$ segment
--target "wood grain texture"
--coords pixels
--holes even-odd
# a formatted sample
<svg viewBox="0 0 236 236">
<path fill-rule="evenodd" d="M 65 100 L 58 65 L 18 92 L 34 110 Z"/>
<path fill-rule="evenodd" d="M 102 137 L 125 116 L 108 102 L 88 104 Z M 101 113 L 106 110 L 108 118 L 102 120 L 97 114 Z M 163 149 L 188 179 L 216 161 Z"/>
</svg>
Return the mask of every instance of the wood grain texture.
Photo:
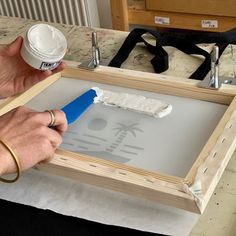
<svg viewBox="0 0 236 236">
<path fill-rule="evenodd" d="M 231 157 L 235 150 L 236 144 L 236 130 L 235 128 L 236 126 L 235 109 L 233 114 L 229 121 L 232 126 L 226 126 L 224 130 L 217 140 L 216 144 L 212 149 L 210 154 L 203 165 L 199 171 L 202 171 L 201 179 L 203 199 L 202 200 L 201 206 L 199 206 L 200 211 L 204 211 L 221 177 Z"/>
<path fill-rule="evenodd" d="M 0 116 L 17 107 L 20 106 L 24 105 L 34 97 L 50 85 L 56 81 L 61 77 L 61 73 L 57 73 L 40 82 L 29 89 L 25 92 L 21 94 L 11 97 L 4 99 L 0 104 Z"/>
<path fill-rule="evenodd" d="M 220 121 L 206 144 L 203 148 L 201 152 L 190 170 L 186 177 L 186 182 L 190 183 L 190 185 L 192 184 L 195 178 L 196 174 L 196 172 L 201 164 L 205 161 L 211 151 L 216 144 L 218 139 L 223 133 L 226 126 L 233 114 L 236 109 L 236 100 L 234 97 L 234 99 L 228 108 Z M 234 144 L 233 147 L 227 147 L 227 149 L 224 148 L 226 147 L 221 147 L 224 145 L 220 145 L 219 150 L 220 151 L 222 151 L 221 148 L 225 149 L 225 154 L 223 155 L 222 153 L 222 157 L 226 155 L 228 151 L 233 152 L 235 148 Z M 231 136 L 235 136 L 235 133 L 230 133 L 230 137 L 227 137 L 229 140 Z M 232 145 L 235 141 L 231 141 Z"/>
<path fill-rule="evenodd" d="M 128 8 L 131 9 L 140 10 L 140 9 L 144 10 L 146 6 L 146 1 L 144 0 L 127 0 L 128 4 Z"/>
<path fill-rule="evenodd" d="M 186 5 L 186 0 L 168 0 L 170 1 L 162 0 L 146 0 L 146 9 L 149 10 L 159 10 L 169 12 L 175 12 L 190 13 L 203 15 L 203 14 L 211 16 L 229 16 L 234 17 L 236 16 L 235 7 L 236 9 L 236 4 L 235 0 L 228 0 L 224 1 L 220 0 L 188 0 L 188 2 Z"/>
<path fill-rule="evenodd" d="M 197 188 L 196 195 L 197 199 L 196 200 L 200 210 L 202 212 L 205 210 L 206 206 L 216 187 L 236 147 L 236 97 L 227 110 L 206 144 L 203 149 L 196 161 L 193 165 L 186 178 L 187 183 L 188 182 L 192 189 Z M 200 183 L 201 188 L 199 193 L 199 186 L 195 187 Z"/>
<path fill-rule="evenodd" d="M 188 29 L 195 30 L 213 31 L 222 32 L 234 28 L 236 23 L 236 15 L 234 10 L 236 5 L 235 0 L 227 0 L 227 3 L 219 0 L 213 2 L 212 0 L 203 1 L 192 0 L 187 3 L 183 0 L 179 1 L 171 0 L 173 1 L 155 0 L 138 0 L 134 1 L 126 0 L 111 0 L 111 7 L 113 23 L 113 29 L 118 30 L 128 31 L 130 25 L 138 25 L 168 28 Z M 212 20 L 217 21 L 218 27 L 202 27 L 201 20 Z M 155 16 L 169 18 L 170 24 L 155 24 Z"/>
<path fill-rule="evenodd" d="M 173 95 L 191 98 L 223 104 L 230 104 L 236 94 L 236 91 L 232 85 L 222 85 L 221 90 L 212 90 L 200 88 L 197 86 L 199 81 L 189 79 L 185 79 L 172 76 L 168 76 L 157 74 L 150 73 L 110 67 L 103 66 L 99 66 L 96 70 L 96 77 L 94 72 L 77 68 L 67 68 L 62 72 L 62 76 L 68 77 L 77 78 L 79 73 L 79 78 L 84 80 L 91 81 L 113 85 L 121 86 L 129 88 L 133 88 L 147 91 Z"/>
<path fill-rule="evenodd" d="M 113 29 L 125 31 L 127 31 L 129 30 L 128 19 L 128 10 L 127 12 L 128 7 L 127 0 L 111 0 L 110 3 L 111 4 L 112 20 Z"/>
<path fill-rule="evenodd" d="M 204 153 L 211 151 L 216 139 L 222 132 L 232 113 L 236 108 L 236 101 L 231 102 L 235 95 L 235 90 L 229 85 L 225 85 L 225 87 L 219 90 L 207 90 L 204 94 L 204 89 L 197 87 L 196 81 L 179 79 L 180 78 L 159 75 L 143 72 L 138 72 L 108 67 L 100 66 L 94 71 L 79 69 L 74 63 L 74 67 L 68 67 L 62 72 L 62 76 L 108 84 L 121 86 L 156 92 L 201 99 L 214 102 L 219 102 L 227 104 L 231 104 L 216 129 L 203 150 L 203 154 L 199 157 L 189 173 L 185 181 L 185 179 L 174 176 L 170 176 L 155 172 L 148 171 L 118 163 L 99 159 L 94 157 L 68 152 L 61 150 L 57 150 L 55 157 L 50 163 L 38 166 L 39 169 L 82 181 L 91 184 L 144 198 L 197 213 L 202 213 L 206 205 L 200 207 L 197 201 L 198 200 L 193 194 L 186 190 L 186 180 L 190 180 L 195 178 L 199 167 L 205 161 L 204 157 Z M 41 82 L 22 94 L 8 100 L 1 105 L 0 113 L 2 114 L 19 105 L 23 105 L 51 84 L 60 78 L 60 72 Z M 211 191 L 206 192 L 207 197 L 204 199 L 207 201 L 211 194 L 219 179 L 212 178 L 208 182 L 211 187 Z M 231 152 L 227 152 L 224 158 L 225 148 L 222 152 L 223 158 L 229 159 Z M 229 142 L 230 151 L 235 147 L 236 142 Z M 223 173 L 225 165 L 221 168 L 219 173 Z"/>
<path fill-rule="evenodd" d="M 222 32 L 234 28 L 236 24 L 236 17 L 218 16 L 214 16 L 201 14 L 197 14 L 173 12 L 158 11 L 136 10 L 129 10 L 128 13 L 129 24 L 149 26 L 157 27 L 172 28 L 185 29 L 198 30 L 211 31 Z M 215 20 L 219 23 L 217 28 L 203 28 L 201 22 L 203 20 Z M 170 24 L 155 24 L 155 16 L 169 18 Z"/>
<path fill-rule="evenodd" d="M 228 144 L 227 148 L 223 145 L 215 147 L 218 137 L 223 133 L 225 128 L 233 113 L 236 109 L 236 103 L 235 99 L 232 102 L 231 98 L 235 97 L 235 91 L 234 87 L 226 85 L 225 87 L 220 90 L 207 90 L 208 96 L 211 92 L 214 94 L 212 102 L 219 102 L 217 97 L 221 95 L 223 96 L 227 94 L 230 98 L 230 105 L 216 128 L 208 141 L 194 164 L 186 177 L 185 182 L 190 186 L 194 183 L 197 172 L 199 168 L 206 160 L 206 159 L 213 148 L 219 148 L 218 153 L 220 153 L 225 163 L 218 169 L 214 169 L 214 175 L 212 176 L 204 175 L 207 176 L 208 181 L 204 181 L 205 192 L 203 193 L 203 197 L 198 205 L 201 212 L 203 212 L 226 166 L 236 146 L 234 140 L 231 140 Z M 126 78 L 126 82 L 131 79 L 131 84 L 128 85 L 128 87 L 133 87 L 137 86 L 137 89 L 148 90 L 148 91 L 159 92 L 159 86 L 163 80 L 160 79 L 164 79 L 167 84 L 166 89 L 161 90 L 162 93 L 173 94 L 177 92 L 169 90 L 172 85 L 178 87 L 178 82 L 182 81 L 181 86 L 182 91 L 181 96 L 192 97 L 193 95 L 193 89 L 199 95 L 200 93 L 200 99 L 207 100 L 209 101 L 209 97 L 205 98 L 202 93 L 203 89 L 196 86 L 196 81 L 186 80 L 187 81 L 179 80 L 175 77 L 163 76 L 159 75 L 152 80 L 153 74 L 142 72 L 143 73 L 138 72 L 137 75 L 133 70 L 131 75 L 128 70 L 115 69 L 113 68 L 100 67 L 100 69 L 95 72 L 102 74 L 102 80 L 101 82 L 97 76 L 96 78 L 96 82 L 100 82 L 107 83 L 103 80 L 106 80 L 106 74 L 101 73 L 109 70 L 109 76 L 114 78 L 115 82 L 107 78 L 107 82 L 114 85 L 118 85 L 127 86 L 127 84 L 123 84 L 123 81 L 119 80 L 124 76 Z M 76 77 L 73 72 L 73 68 L 69 68 L 71 69 L 66 70 L 63 74 L 70 77 Z M 91 73 L 91 71 L 82 71 L 87 75 L 81 76 L 86 79 L 88 78 L 92 78 L 92 74 L 88 75 L 85 73 Z M 153 85 L 151 87 L 145 87 L 144 81 Z M 222 160 L 218 158 L 214 165 L 222 163 Z M 134 84 L 132 84 L 133 80 L 132 74 L 135 77 Z M 141 81 L 144 83 L 140 83 L 139 77 L 140 75 Z M 230 136 L 235 136 L 231 132 Z M 190 90 L 190 84 L 193 87 Z M 191 91 L 190 94 L 185 91 Z M 154 85 L 158 85 L 156 89 Z M 230 137 L 226 138 L 230 141 Z M 177 95 L 181 95 L 178 92 Z"/>
<path fill-rule="evenodd" d="M 126 167 L 118 164 L 108 165 L 104 162 L 103 163 L 96 161 L 96 158 L 87 157 L 83 155 L 68 152 L 61 150 L 57 150 L 55 157 L 50 163 L 36 166 L 38 167 L 36 168 L 69 178 L 75 179 L 83 182 L 121 192 L 165 204 L 197 213 L 200 213 L 193 196 L 186 193 L 182 190 L 181 183 L 177 184 L 170 183 L 165 180 L 161 180 L 150 175 L 144 175 L 144 171 L 137 172 L 137 168 L 134 172 L 134 168 Z"/>
</svg>

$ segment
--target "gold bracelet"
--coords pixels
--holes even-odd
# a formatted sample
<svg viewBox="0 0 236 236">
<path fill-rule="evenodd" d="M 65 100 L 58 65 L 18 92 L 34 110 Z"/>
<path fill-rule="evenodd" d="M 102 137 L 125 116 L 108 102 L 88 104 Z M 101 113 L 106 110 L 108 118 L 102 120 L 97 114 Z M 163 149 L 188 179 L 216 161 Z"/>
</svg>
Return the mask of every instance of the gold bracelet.
<svg viewBox="0 0 236 236">
<path fill-rule="evenodd" d="M 0 143 L 9 151 L 15 163 L 17 171 L 16 173 L 16 177 L 13 179 L 7 179 L 0 177 L 0 181 L 3 182 L 7 183 L 11 183 L 15 182 L 19 179 L 21 171 L 19 159 L 18 158 L 14 152 L 11 148 L 12 147 L 9 147 L 7 143 L 0 139 Z"/>
</svg>

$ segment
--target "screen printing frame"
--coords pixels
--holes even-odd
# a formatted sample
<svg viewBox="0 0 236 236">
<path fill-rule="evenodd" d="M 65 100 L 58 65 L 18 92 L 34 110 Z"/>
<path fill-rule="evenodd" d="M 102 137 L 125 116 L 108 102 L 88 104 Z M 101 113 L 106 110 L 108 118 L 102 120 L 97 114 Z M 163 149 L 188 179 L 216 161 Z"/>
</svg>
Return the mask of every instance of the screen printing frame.
<svg viewBox="0 0 236 236">
<path fill-rule="evenodd" d="M 130 88 L 165 94 L 190 98 L 228 105 L 227 109 L 210 137 L 196 159 L 185 178 L 173 176 L 129 166 L 124 164 L 118 163 L 60 149 L 56 150 L 54 158 L 48 163 L 43 164 L 39 164 L 34 168 L 77 180 L 87 183 L 132 195 L 200 214 L 203 212 L 222 174 L 236 147 L 236 89 L 230 85 L 224 85 L 218 90 L 214 90 L 199 88 L 197 85 L 199 81 L 168 76 L 145 72 L 114 68 L 104 66 L 100 66 L 93 71 L 85 70 L 75 67 L 67 67 L 62 73 L 58 73 L 37 84 L 22 94 L 2 100 L 0 106 L 0 115 L 5 113 L 14 108 L 25 104 L 61 77 L 65 77 Z"/>
</svg>

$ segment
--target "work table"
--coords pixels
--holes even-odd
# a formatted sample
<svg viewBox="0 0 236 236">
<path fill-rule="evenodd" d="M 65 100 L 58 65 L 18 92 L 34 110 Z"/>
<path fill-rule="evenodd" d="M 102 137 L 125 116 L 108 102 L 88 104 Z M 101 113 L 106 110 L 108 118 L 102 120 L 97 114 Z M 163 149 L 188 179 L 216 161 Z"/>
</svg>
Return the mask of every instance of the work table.
<svg viewBox="0 0 236 236">
<path fill-rule="evenodd" d="M 205 211 L 191 232 L 191 236 L 204 235 L 209 236 L 211 235 L 224 236 L 236 235 L 236 183 L 235 179 L 236 175 L 236 155 L 234 153 L 209 203 Z M 126 32 L 103 29 L 94 29 L 87 27 L 71 26 L 67 25 L 53 24 L 64 33 L 68 41 L 68 52 L 65 59 L 80 62 L 88 60 L 91 58 L 91 35 L 92 31 L 97 30 L 98 42 L 101 54 L 102 63 L 107 64 L 113 57 L 120 47 L 128 33 Z M 186 56 L 182 53 L 168 46 L 167 50 L 169 54 L 170 62 L 170 69 L 163 73 L 179 77 L 188 77 L 195 69 L 200 62 L 199 58 L 194 58 Z M 36 23 L 34 21 L 21 19 L 1 17 L 0 20 L 0 43 L 8 43 L 14 40 L 19 35 L 24 35 L 29 26 Z M 152 57 L 142 46 L 138 46 L 130 55 L 127 61 L 122 66 L 125 68 L 133 70 L 153 72 L 152 64 L 149 61 Z M 233 77 L 236 60 L 233 56 L 236 51 L 235 46 L 226 49 L 221 59 L 220 70 L 220 75 Z M 208 50 L 210 50 L 212 46 L 210 45 L 201 45 Z"/>
</svg>

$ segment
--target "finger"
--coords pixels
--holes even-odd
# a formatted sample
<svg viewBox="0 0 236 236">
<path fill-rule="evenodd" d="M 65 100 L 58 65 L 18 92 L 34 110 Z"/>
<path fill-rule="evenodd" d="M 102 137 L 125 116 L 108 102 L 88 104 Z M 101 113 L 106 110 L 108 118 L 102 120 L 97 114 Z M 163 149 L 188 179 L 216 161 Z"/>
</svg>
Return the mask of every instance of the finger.
<svg viewBox="0 0 236 236">
<path fill-rule="evenodd" d="M 44 79 L 51 75 L 52 75 L 52 71 L 50 70 L 45 71 L 41 72 L 41 75 L 40 75 L 42 79 Z"/>
<path fill-rule="evenodd" d="M 53 74 L 60 72 L 65 68 L 65 63 L 63 62 L 61 62 L 58 67 L 52 70 L 49 70 L 42 72 L 41 76 L 40 74 L 41 80 L 42 80 Z"/>
<path fill-rule="evenodd" d="M 61 71 L 65 68 L 65 64 L 63 63 L 61 63 L 57 68 L 51 71 L 52 70 L 43 71 L 35 70 L 30 77 L 25 78 L 25 89 L 29 88 L 35 84 L 45 79 L 53 74 L 57 73 Z"/>
<path fill-rule="evenodd" d="M 65 64 L 63 63 L 61 63 L 57 68 L 51 71 L 52 70 L 42 71 L 38 70 L 34 70 L 31 72 L 31 76 L 28 76 L 24 79 L 22 89 L 23 91 L 31 87 L 37 83 L 45 79 L 51 75 L 61 71 L 65 68 Z"/>
<path fill-rule="evenodd" d="M 52 129 L 47 129 L 49 130 L 48 133 L 48 137 L 54 150 L 60 145 L 62 141 L 62 137 L 61 136 L 56 130 Z"/>
<path fill-rule="evenodd" d="M 61 71 L 65 68 L 65 63 L 63 62 L 61 62 L 55 69 L 51 70 L 43 71 L 42 73 L 42 77 L 46 77 L 45 78 L 53 74 L 57 73 Z"/>
<path fill-rule="evenodd" d="M 59 72 L 63 70 L 66 66 L 65 62 L 61 62 L 58 67 L 53 70 L 52 69 L 53 74 Z"/>
<path fill-rule="evenodd" d="M 53 110 L 55 118 L 54 126 L 57 131 L 61 134 L 63 134 L 67 129 L 68 128 L 66 116 L 64 112 L 60 110 Z"/>
<path fill-rule="evenodd" d="M 48 126 L 51 125 L 61 134 L 63 134 L 67 129 L 67 122 L 66 117 L 64 112 L 60 110 L 53 110 L 49 111 L 43 112 L 44 118 L 44 125 Z"/>
<path fill-rule="evenodd" d="M 32 70 L 30 76 L 26 76 L 24 79 L 18 81 L 18 90 L 16 91 L 20 92 L 24 91 L 41 81 L 45 79 L 53 73 L 50 71 L 44 72 L 37 70 Z M 20 83 L 21 81 L 21 85 Z"/>
<path fill-rule="evenodd" d="M 10 56 L 13 56 L 19 53 L 23 42 L 23 40 L 22 36 L 18 36 L 13 42 L 7 45 L 5 49 L 5 53 Z"/>
</svg>

